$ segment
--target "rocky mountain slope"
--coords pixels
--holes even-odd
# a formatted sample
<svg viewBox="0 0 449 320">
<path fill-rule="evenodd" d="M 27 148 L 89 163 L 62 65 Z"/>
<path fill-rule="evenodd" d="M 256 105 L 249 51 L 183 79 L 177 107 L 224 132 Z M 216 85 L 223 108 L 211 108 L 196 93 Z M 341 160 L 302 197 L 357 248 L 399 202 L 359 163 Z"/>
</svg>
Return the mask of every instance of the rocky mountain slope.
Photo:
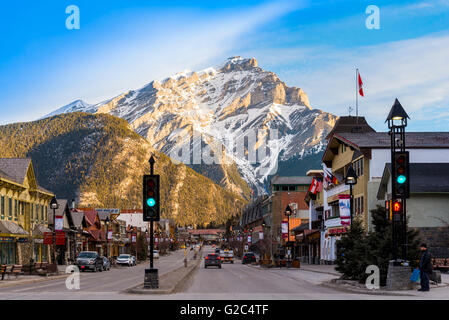
<svg viewBox="0 0 449 320">
<path fill-rule="evenodd" d="M 276 169 L 285 167 L 284 163 L 297 163 L 300 167 L 308 158 L 313 160 L 311 166 L 318 166 L 316 154 L 322 151 L 325 137 L 335 123 L 336 117 L 320 110 L 311 108 L 308 97 L 301 88 L 289 87 L 275 74 L 259 67 L 257 60 L 232 57 L 219 66 L 196 72 L 185 71 L 160 81 L 153 81 L 139 90 L 131 90 L 105 102 L 93 105 L 81 101 L 77 101 L 56 111 L 52 114 L 80 111 L 111 114 L 127 120 L 135 131 L 147 139 L 155 148 L 172 157 L 180 159 L 199 172 L 206 175 L 228 189 L 246 194 L 245 185 L 239 175 L 259 193 L 264 193 L 263 183 L 271 174 L 284 174 Z M 257 150 L 267 155 L 253 158 L 251 153 Z M 210 149 L 215 158 L 207 159 Z M 305 174 L 298 168 L 296 175 Z M 266 148 L 262 142 L 266 139 Z M 250 135 L 257 137 L 254 141 Z"/>
<path fill-rule="evenodd" d="M 76 196 L 80 201 L 81 206 L 87 206 L 109 208 L 141 208 L 142 175 L 149 172 L 149 158 L 153 152 L 157 159 L 154 172 L 161 175 L 161 199 L 164 217 L 172 217 L 179 225 L 206 225 L 211 222 L 223 223 L 247 202 L 240 195 L 225 189 L 183 164 L 175 165 L 168 157 L 152 148 L 151 144 L 131 129 L 125 120 L 109 115 L 101 114 L 97 115 L 77 112 L 59 115 L 33 122 L 12 124 L 0 127 L 0 157 L 28 157 L 32 159 L 39 183 L 45 188 L 54 192 L 60 198 L 71 199 Z"/>
</svg>

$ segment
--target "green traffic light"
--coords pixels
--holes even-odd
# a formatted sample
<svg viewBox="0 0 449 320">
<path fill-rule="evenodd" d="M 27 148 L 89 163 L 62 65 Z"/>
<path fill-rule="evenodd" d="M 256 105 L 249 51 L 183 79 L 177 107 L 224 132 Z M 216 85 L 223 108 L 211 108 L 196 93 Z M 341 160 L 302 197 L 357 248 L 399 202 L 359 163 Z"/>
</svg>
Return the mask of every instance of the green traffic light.
<svg viewBox="0 0 449 320">
<path fill-rule="evenodd" d="M 399 184 L 403 184 L 406 180 L 406 177 L 403 175 L 401 175 L 397 177 L 397 181 Z"/>
<path fill-rule="evenodd" d="M 150 208 L 151 207 L 155 206 L 155 199 L 153 198 L 148 198 L 147 200 L 147 204 Z"/>
</svg>

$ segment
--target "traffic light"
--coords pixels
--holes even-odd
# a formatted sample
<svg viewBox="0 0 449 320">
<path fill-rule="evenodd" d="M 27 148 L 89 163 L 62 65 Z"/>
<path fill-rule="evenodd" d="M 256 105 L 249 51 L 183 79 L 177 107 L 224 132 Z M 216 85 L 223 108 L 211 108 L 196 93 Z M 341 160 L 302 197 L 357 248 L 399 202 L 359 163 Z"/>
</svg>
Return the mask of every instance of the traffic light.
<svg viewBox="0 0 449 320">
<path fill-rule="evenodd" d="M 393 198 L 409 198 L 409 189 L 410 184 L 409 169 L 409 151 L 403 152 L 396 152 L 394 157 L 395 161 L 394 168 L 394 179 Z"/>
<path fill-rule="evenodd" d="M 387 219 L 392 220 L 392 211 L 391 202 L 392 202 L 391 200 L 387 200 L 386 202 L 385 200 L 385 206 Z"/>
<path fill-rule="evenodd" d="M 143 178 L 143 221 L 160 221 L 160 198 L 159 194 L 160 180 L 160 175 L 144 175 Z"/>
<path fill-rule="evenodd" d="M 397 200 L 395 200 L 394 202 L 393 200 L 392 206 L 392 210 L 395 214 L 402 213 L 402 205 L 401 201 Z"/>
</svg>

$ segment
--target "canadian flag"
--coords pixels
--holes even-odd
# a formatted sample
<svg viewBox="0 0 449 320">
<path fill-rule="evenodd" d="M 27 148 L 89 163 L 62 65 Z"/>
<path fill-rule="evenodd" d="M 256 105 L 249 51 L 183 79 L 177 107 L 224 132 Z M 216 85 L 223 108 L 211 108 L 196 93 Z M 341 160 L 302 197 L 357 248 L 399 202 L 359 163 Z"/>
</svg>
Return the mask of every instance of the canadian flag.
<svg viewBox="0 0 449 320">
<path fill-rule="evenodd" d="M 358 87 L 359 93 L 362 97 L 364 96 L 363 87 L 363 83 L 359 72 L 358 75 Z"/>
<path fill-rule="evenodd" d="M 318 180 L 317 181 L 314 177 L 312 181 L 312 182 L 309 188 L 309 192 L 313 193 L 311 194 L 316 194 L 318 190 L 319 185 Z"/>
</svg>

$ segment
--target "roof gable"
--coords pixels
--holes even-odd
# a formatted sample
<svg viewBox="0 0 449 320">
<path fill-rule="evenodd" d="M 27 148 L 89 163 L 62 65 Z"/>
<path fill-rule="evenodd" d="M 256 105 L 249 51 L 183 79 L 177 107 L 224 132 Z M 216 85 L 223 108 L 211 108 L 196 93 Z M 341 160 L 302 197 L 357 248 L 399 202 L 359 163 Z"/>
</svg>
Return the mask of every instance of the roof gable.
<svg viewBox="0 0 449 320">
<path fill-rule="evenodd" d="M 0 158 L 0 170 L 8 176 L 18 183 L 23 184 L 28 172 L 29 166 L 30 168 L 31 159 L 25 158 Z M 33 175 L 34 177 L 34 172 Z"/>
</svg>

